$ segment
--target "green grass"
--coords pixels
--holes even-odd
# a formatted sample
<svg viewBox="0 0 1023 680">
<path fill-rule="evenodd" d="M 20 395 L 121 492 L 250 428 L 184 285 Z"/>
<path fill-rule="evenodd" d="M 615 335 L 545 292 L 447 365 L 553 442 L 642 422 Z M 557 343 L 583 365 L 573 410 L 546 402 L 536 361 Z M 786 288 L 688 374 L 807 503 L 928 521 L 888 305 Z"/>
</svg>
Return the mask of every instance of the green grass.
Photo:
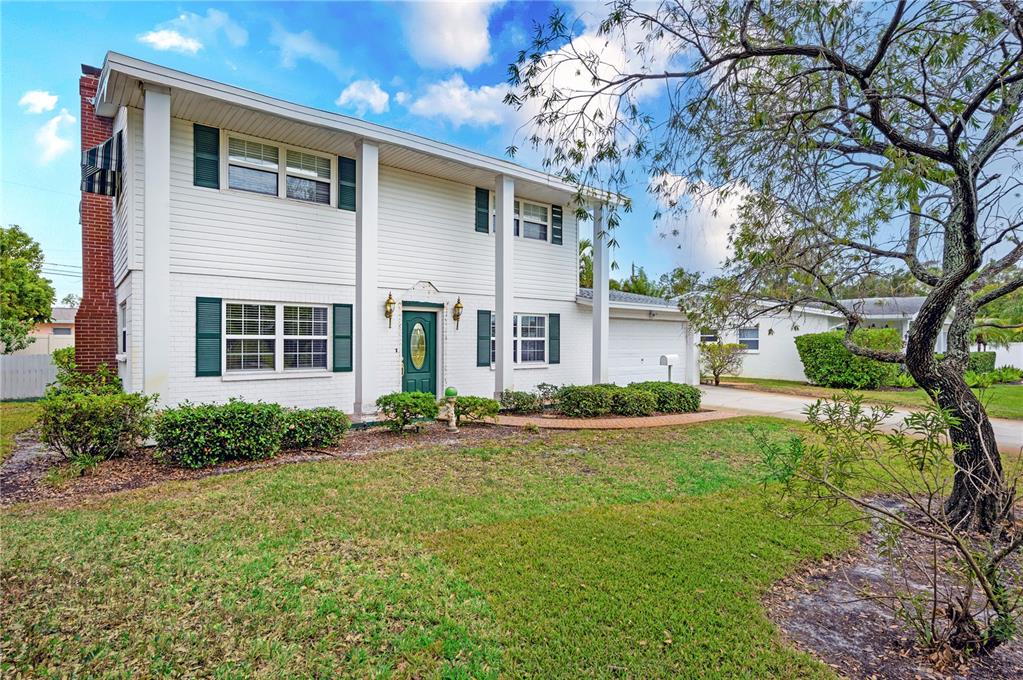
<svg viewBox="0 0 1023 680">
<path fill-rule="evenodd" d="M 253 677 L 488 677 L 529 675 L 547 677 L 834 677 L 825 666 L 783 644 L 758 603 L 767 586 L 799 563 L 851 545 L 850 531 L 782 519 L 765 510 L 752 463 L 751 425 L 786 438 L 799 424 L 753 418 L 671 429 L 557 434 L 546 444 L 491 444 L 454 451 L 434 449 L 381 455 L 363 462 L 320 462 L 176 483 L 95 500 L 73 510 L 22 506 L 0 514 L 4 546 L 0 559 L 3 674 L 106 677 L 170 676 Z"/>
<path fill-rule="evenodd" d="M 0 463 L 4 462 L 10 455 L 13 449 L 15 436 L 35 425 L 41 411 L 41 407 L 38 402 L 0 402 Z"/>
<path fill-rule="evenodd" d="M 1023 385 L 998 384 L 982 390 L 975 389 L 990 416 L 998 418 L 1023 419 Z M 804 382 L 771 379 L 736 377 L 721 378 L 724 383 L 738 383 L 754 385 L 764 391 L 814 397 L 828 397 L 842 393 L 846 390 L 810 385 Z M 920 407 L 929 404 L 929 396 L 921 389 L 909 390 L 858 390 L 867 401 L 895 406 Z"/>
</svg>

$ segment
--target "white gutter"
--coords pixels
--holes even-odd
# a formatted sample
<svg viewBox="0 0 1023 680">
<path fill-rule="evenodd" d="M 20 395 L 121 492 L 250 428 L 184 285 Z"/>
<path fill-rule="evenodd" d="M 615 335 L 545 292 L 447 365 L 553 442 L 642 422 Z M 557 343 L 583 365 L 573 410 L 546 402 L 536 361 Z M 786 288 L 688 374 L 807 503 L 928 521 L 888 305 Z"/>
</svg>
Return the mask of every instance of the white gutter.
<svg viewBox="0 0 1023 680">
<path fill-rule="evenodd" d="M 573 193 L 578 189 L 550 174 L 527 168 L 505 160 L 488 156 L 452 145 L 351 117 L 297 104 L 165 67 L 111 51 L 106 54 L 95 101 L 97 113 L 104 116 L 112 116 L 116 103 L 106 101 L 110 73 L 117 72 L 141 81 L 195 93 L 246 108 L 353 135 L 360 138 L 404 148 L 487 171 Z M 584 188 L 587 198 L 607 203 L 623 204 L 625 199 L 594 188 Z"/>
</svg>

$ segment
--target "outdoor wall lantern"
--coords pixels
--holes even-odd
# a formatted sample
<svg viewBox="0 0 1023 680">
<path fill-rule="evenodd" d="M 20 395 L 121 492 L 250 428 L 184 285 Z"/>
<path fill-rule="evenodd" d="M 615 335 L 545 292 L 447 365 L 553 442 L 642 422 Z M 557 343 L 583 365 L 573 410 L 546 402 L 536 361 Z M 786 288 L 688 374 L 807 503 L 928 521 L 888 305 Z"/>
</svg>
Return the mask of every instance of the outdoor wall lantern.
<svg viewBox="0 0 1023 680">
<path fill-rule="evenodd" d="M 452 317 L 454 321 L 456 326 L 456 331 L 459 327 L 459 323 L 462 313 L 463 309 L 463 305 L 461 302 L 460 297 L 458 297 L 452 311 Z"/>
<path fill-rule="evenodd" d="M 388 327 L 391 328 L 393 315 L 395 306 L 395 301 L 390 291 L 384 305 L 384 311 L 385 317 L 388 321 Z"/>
</svg>

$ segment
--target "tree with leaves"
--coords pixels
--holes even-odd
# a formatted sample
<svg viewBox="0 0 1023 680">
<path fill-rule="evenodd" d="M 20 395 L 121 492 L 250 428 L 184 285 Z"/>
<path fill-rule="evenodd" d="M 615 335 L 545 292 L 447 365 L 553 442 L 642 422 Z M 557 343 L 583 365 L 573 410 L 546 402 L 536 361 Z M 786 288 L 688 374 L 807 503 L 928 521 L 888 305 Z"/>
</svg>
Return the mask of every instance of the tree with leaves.
<svg viewBox="0 0 1023 680">
<path fill-rule="evenodd" d="M 3 353 L 8 354 L 25 348 L 35 340 L 28 335 L 35 324 L 49 320 L 54 293 L 51 282 L 42 276 L 43 256 L 42 250 L 38 243 L 16 225 L 0 228 L 0 341 L 3 345 Z"/>
<path fill-rule="evenodd" d="M 659 281 L 652 280 L 641 265 L 639 268 L 633 265 L 629 276 L 618 281 L 613 279 L 609 284 L 612 289 L 642 295 L 653 297 L 663 297 L 665 292 Z"/>
<path fill-rule="evenodd" d="M 529 142 L 543 152 L 547 169 L 567 180 L 623 194 L 640 172 L 670 212 L 685 212 L 702 200 L 736 204 L 726 271 L 734 308 L 764 313 L 810 304 L 837 311 L 845 317 L 845 344 L 854 354 L 903 365 L 939 406 L 952 413 L 955 480 L 944 507 L 948 521 L 996 533 L 1009 518 L 1014 500 L 985 408 L 963 379 L 978 309 L 1023 288 L 1023 276 L 1002 277 L 1023 258 L 1022 154 L 1023 4 L 1019 1 L 932 0 L 850 3 L 798 0 L 697 0 L 649 4 L 615 0 L 596 32 L 601 40 L 575 40 L 576 28 L 556 12 L 511 68 L 509 103 L 532 114 Z M 892 270 L 893 265 L 907 269 L 926 292 L 902 351 L 883 351 L 858 346 L 852 339 L 864 311 L 841 301 L 841 289 Z M 946 318 L 951 322 L 946 353 L 936 359 L 935 347 Z M 582 206 L 588 195 L 581 187 L 576 201 Z"/>
<path fill-rule="evenodd" d="M 590 239 L 581 239 L 578 246 L 579 250 L 579 286 L 586 288 L 593 288 L 593 264 L 592 243 Z"/>
</svg>

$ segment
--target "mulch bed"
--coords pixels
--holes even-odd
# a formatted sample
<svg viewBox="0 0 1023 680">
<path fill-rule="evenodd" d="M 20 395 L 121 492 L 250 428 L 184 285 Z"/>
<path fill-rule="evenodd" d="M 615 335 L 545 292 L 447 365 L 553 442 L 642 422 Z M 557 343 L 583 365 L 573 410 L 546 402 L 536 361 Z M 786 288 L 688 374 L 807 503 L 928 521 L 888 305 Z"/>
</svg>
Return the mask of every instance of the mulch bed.
<svg viewBox="0 0 1023 680">
<path fill-rule="evenodd" d="M 543 434 L 524 434 L 521 429 L 491 425 L 463 425 L 457 434 L 448 433 L 443 423 L 421 424 L 419 431 L 399 435 L 380 427 L 348 432 L 340 446 L 331 449 L 287 451 L 271 459 L 259 461 L 230 461 L 210 468 L 190 469 L 155 460 L 152 449 L 143 450 L 122 458 L 105 461 L 87 474 L 56 486 L 46 483 L 45 479 L 47 471 L 65 462 L 60 456 L 38 441 L 38 435 L 33 431 L 25 432 L 17 439 L 14 453 L 0 468 L 0 507 L 26 502 L 51 501 L 58 506 L 72 506 L 84 499 L 114 492 L 142 488 L 170 481 L 195 479 L 260 469 L 295 463 L 331 460 L 360 461 L 376 453 L 432 447 L 461 447 L 513 438 L 524 443 L 543 438 Z"/>
<path fill-rule="evenodd" d="M 909 678 L 946 679 L 1017 679 L 1023 677 L 1023 640 L 1017 639 L 995 649 L 991 655 L 962 660 L 925 653 L 915 647 L 913 632 L 902 622 L 897 620 L 890 609 L 877 599 L 865 597 L 866 593 L 889 593 L 885 576 L 890 570 L 889 561 L 880 554 L 879 535 L 876 528 L 863 536 L 858 548 L 845 555 L 814 564 L 776 584 L 765 599 L 768 614 L 790 644 L 815 656 L 845 677 L 890 680 Z M 902 540 L 916 563 L 927 564 L 931 558 L 931 544 L 905 531 Z M 927 581 L 910 576 L 914 585 L 923 586 Z"/>
</svg>

